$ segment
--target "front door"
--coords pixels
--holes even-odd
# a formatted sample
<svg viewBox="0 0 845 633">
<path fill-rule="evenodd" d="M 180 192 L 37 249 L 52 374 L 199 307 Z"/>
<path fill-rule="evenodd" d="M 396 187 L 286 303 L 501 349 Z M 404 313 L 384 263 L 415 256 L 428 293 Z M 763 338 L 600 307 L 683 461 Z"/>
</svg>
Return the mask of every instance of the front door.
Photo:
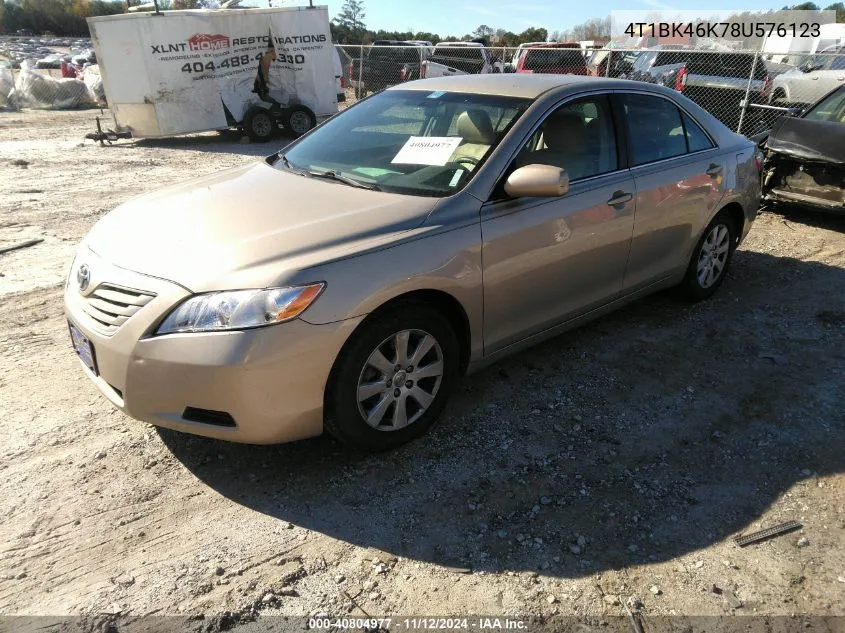
<svg viewBox="0 0 845 633">
<path fill-rule="evenodd" d="M 499 191 L 482 209 L 482 223 L 484 287 L 484 330 L 485 354 L 491 353 L 613 299 L 621 292 L 634 222 L 634 182 L 627 169 L 619 169 L 615 126 L 609 101 L 604 94 L 568 102 L 553 111 L 543 122 L 508 171 L 529 164 L 550 164 L 565 169 L 570 177 L 570 190 L 566 195 L 555 198 L 508 198 Z"/>
</svg>

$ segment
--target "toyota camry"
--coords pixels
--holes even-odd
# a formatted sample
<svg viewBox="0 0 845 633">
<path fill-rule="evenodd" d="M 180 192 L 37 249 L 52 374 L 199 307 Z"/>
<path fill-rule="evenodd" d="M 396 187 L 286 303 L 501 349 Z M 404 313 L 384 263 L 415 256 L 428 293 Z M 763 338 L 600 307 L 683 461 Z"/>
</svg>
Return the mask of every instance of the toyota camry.
<svg viewBox="0 0 845 633">
<path fill-rule="evenodd" d="M 247 443 L 286 442 L 327 432 L 365 450 L 384 450 L 421 436 L 438 419 L 461 376 L 643 296 L 668 287 L 693 302 L 710 297 L 724 281 L 735 249 L 751 228 L 759 200 L 759 157 L 753 143 L 733 132 L 680 93 L 655 85 L 580 76 L 494 74 L 437 78 L 404 83 L 363 100 L 266 159 L 144 195 L 123 204 L 99 220 L 78 248 L 66 285 L 65 302 L 70 338 L 84 372 L 114 405 L 136 419 L 188 433 Z"/>
</svg>

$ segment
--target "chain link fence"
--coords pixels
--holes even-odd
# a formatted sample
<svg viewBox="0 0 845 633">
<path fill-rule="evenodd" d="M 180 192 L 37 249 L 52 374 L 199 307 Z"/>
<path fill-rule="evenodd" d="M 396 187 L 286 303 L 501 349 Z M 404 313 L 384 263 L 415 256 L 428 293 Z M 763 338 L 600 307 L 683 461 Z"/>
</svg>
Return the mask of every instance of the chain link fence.
<svg viewBox="0 0 845 633">
<path fill-rule="evenodd" d="M 761 51 L 703 50 L 675 47 L 644 49 L 585 49 L 569 45 L 540 44 L 515 48 L 456 45 L 422 46 L 377 45 L 367 46 L 336 45 L 343 62 L 347 104 L 389 87 L 419 78 L 485 73 L 542 73 L 583 75 L 617 78 L 662 85 L 681 92 L 735 131 L 751 135 L 769 128 L 774 120 L 790 109 L 796 111 L 808 106 L 836 87 L 845 84 L 845 48 L 814 54 L 781 54 Z"/>
<path fill-rule="evenodd" d="M 748 135 L 770 128 L 773 120 L 790 109 L 797 111 L 813 103 L 832 89 L 845 84 L 845 47 L 815 54 L 780 54 L 760 51 L 702 50 L 667 46 L 648 49 L 586 49 L 570 44 L 536 43 L 515 48 L 481 46 L 456 43 L 435 45 L 383 42 L 372 45 L 335 45 L 340 62 L 345 100 L 338 105 L 342 108 L 383 89 L 420 78 L 483 73 L 543 73 L 609 77 L 663 85 L 683 93 L 732 129 Z M 0 58 L 0 109 L 43 108 L 61 109 L 103 106 L 105 98 L 96 65 L 80 68 L 76 78 L 68 78 L 65 68 L 39 68 L 25 61 L 15 68 L 14 60 L 4 62 Z"/>
</svg>

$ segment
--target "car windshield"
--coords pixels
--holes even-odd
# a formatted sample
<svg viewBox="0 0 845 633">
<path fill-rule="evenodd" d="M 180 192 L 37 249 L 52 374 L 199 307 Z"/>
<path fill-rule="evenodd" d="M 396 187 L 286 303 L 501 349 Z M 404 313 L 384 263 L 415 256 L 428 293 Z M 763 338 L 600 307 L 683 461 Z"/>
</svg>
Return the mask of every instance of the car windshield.
<svg viewBox="0 0 845 633">
<path fill-rule="evenodd" d="M 823 99 L 804 115 L 804 119 L 841 123 L 845 124 L 845 88 L 841 88 Z"/>
<path fill-rule="evenodd" d="M 289 149 L 281 151 L 276 167 L 311 176 L 326 175 L 340 181 L 340 177 L 349 185 L 358 185 L 389 192 L 440 197 L 451 195 L 462 189 L 530 103 L 528 99 L 438 91 L 387 90 L 361 102 L 328 120 Z"/>
</svg>

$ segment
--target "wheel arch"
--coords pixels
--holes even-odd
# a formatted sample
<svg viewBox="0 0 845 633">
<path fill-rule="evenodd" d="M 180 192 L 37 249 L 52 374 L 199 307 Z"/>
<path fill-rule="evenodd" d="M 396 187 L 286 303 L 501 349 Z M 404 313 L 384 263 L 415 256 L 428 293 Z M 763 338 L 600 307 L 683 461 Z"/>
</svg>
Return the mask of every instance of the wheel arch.
<svg viewBox="0 0 845 633">
<path fill-rule="evenodd" d="M 731 200 L 718 208 L 707 220 L 702 226 L 700 231 L 692 243 L 687 254 L 687 261 L 692 257 L 699 242 L 702 238 L 707 228 L 716 217 L 723 212 L 728 213 L 737 231 L 737 244 L 742 238 L 743 232 L 748 221 L 741 203 L 736 200 Z"/>
<path fill-rule="evenodd" d="M 737 241 L 741 240 L 744 233 L 745 226 L 747 221 L 744 210 L 740 203 L 736 201 L 731 201 L 720 208 L 718 212 L 713 216 L 714 218 L 721 213 L 727 213 L 733 222 L 737 233 L 736 237 Z"/>
<path fill-rule="evenodd" d="M 338 366 L 346 351 L 358 332 L 368 323 L 387 311 L 403 306 L 425 305 L 434 308 L 448 320 L 454 329 L 459 343 L 460 365 L 460 373 L 464 374 L 468 366 L 472 347 L 472 340 L 469 316 L 460 301 L 451 294 L 442 290 L 430 289 L 416 289 L 392 297 L 367 314 L 348 337 L 336 356 L 329 374 L 324 394 L 324 403 L 326 395 L 333 387 Z"/>
</svg>

